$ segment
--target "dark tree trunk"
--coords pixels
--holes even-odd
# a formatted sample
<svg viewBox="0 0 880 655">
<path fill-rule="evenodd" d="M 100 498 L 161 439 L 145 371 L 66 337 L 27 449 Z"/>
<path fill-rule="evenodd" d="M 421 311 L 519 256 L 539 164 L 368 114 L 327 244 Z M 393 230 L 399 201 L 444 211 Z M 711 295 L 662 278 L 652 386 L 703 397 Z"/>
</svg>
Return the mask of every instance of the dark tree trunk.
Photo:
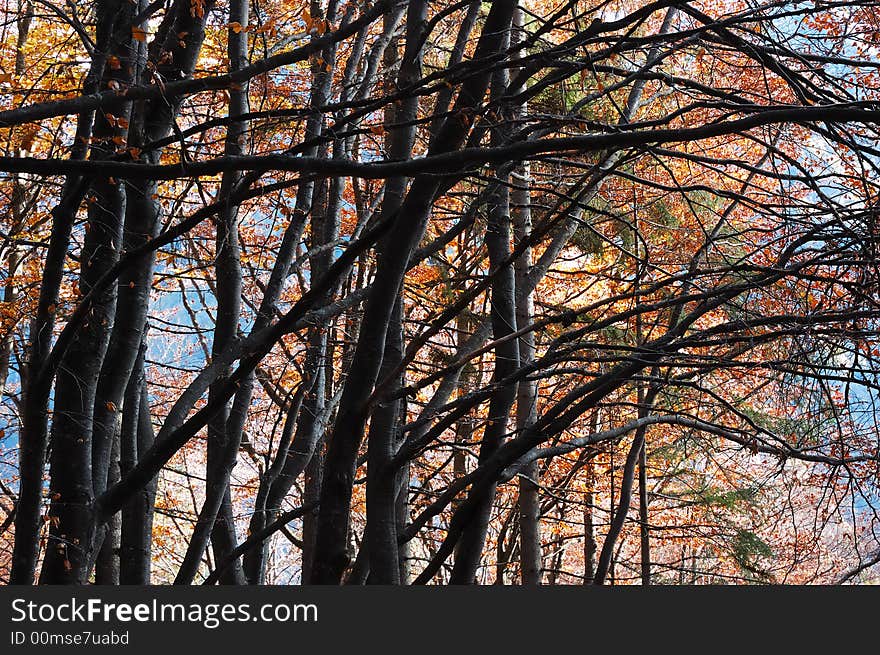
<svg viewBox="0 0 880 655">
<path fill-rule="evenodd" d="M 532 462 L 523 471 L 519 478 L 520 552 L 522 585 L 540 585 L 542 574 L 542 555 L 540 525 L 540 507 L 539 490 L 537 485 L 539 470 L 537 462 Z M 530 189 L 530 166 L 526 163 L 516 168 L 512 176 L 511 205 L 515 242 L 522 245 L 531 235 L 532 227 Z M 533 290 L 529 282 L 529 274 L 532 263 L 532 251 L 529 247 L 524 249 L 514 265 L 516 309 L 516 326 L 519 331 L 531 325 L 534 319 L 534 305 Z M 516 424 L 518 434 L 533 424 L 536 418 L 537 382 L 527 379 L 520 382 L 517 389 L 516 408 Z M 519 337 L 519 366 L 528 366 L 533 362 L 535 355 L 535 333 L 530 331 Z M 511 40 L 514 45 L 523 40 L 524 15 L 522 9 L 518 8 L 514 16 L 514 27 Z M 515 108 L 513 114 L 516 119 L 523 118 L 526 107 L 521 105 Z"/>
<path fill-rule="evenodd" d="M 308 331 L 308 345 L 302 383 L 305 389 L 304 399 L 297 413 L 295 437 L 289 447 L 276 453 L 274 462 L 260 481 L 257 504 L 249 522 L 249 532 L 254 535 L 275 519 L 285 498 L 298 477 L 306 469 L 323 434 L 325 386 L 329 382 L 324 372 L 327 353 L 327 331 L 318 328 Z M 257 314 L 254 330 L 263 328 L 271 322 L 279 298 L 308 219 L 311 218 L 312 250 L 318 250 L 327 243 L 335 239 L 338 228 L 335 204 L 321 199 L 312 181 L 303 180 L 298 187 L 292 219 L 282 239 L 273 269 Z M 322 51 L 319 63 L 313 64 L 311 76 L 310 114 L 305 125 L 305 142 L 315 143 L 324 129 L 322 109 L 330 97 L 335 63 L 335 46 L 329 46 Z M 269 543 L 265 542 L 260 547 L 251 549 L 244 557 L 244 570 L 249 584 L 260 584 L 264 578 Z M 325 273 L 331 262 L 331 252 L 321 252 L 310 258 L 311 279 L 315 280 Z M 237 394 L 235 402 L 236 407 L 246 408 L 250 401 L 250 383 Z M 304 156 L 326 156 L 326 149 L 313 145 L 305 150 Z M 338 2 L 330 2 L 327 9 L 327 20 L 335 20 Z M 313 18 L 320 18 L 320 7 L 312 6 Z M 346 80 L 354 71 L 350 68 L 346 73 Z M 305 523 L 314 513 L 307 512 Z M 342 145 L 334 142 L 334 149 Z"/>
<path fill-rule="evenodd" d="M 595 576 L 595 561 L 597 549 L 595 534 L 594 518 L 595 496 L 594 486 L 595 482 L 593 461 L 589 460 L 586 465 L 587 469 L 585 485 L 586 489 L 583 497 L 584 507 L 583 512 L 584 530 L 583 558 L 584 562 L 583 585 L 593 584 Z"/>
<path fill-rule="evenodd" d="M 144 585 L 150 583 L 152 530 L 157 482 L 155 478 L 142 487 L 122 510 L 120 558 L 120 583 L 126 585 Z M 120 472 L 122 477 L 127 475 L 152 445 L 154 437 L 144 371 L 144 361 L 146 342 L 145 337 L 138 351 L 138 356 L 126 387 L 120 436 L 121 458 Z"/>
<path fill-rule="evenodd" d="M 494 275 L 491 287 L 491 311 L 492 335 L 496 342 L 513 333 L 517 327 L 516 282 L 514 268 L 504 264 L 510 255 L 512 230 L 511 220 L 509 178 L 505 165 L 496 169 L 497 182 L 489 192 L 488 213 L 485 241 L 489 257 L 490 274 Z M 478 500 L 470 520 L 461 535 L 450 580 L 451 584 L 474 584 L 481 558 L 495 495 L 495 486 L 491 484 Z M 495 391 L 490 398 L 488 418 L 480 448 L 478 463 L 483 463 L 496 452 L 503 442 L 509 430 L 509 417 L 517 395 L 517 386 L 508 384 Z M 513 374 L 519 367 L 520 344 L 515 340 L 507 339 L 499 342 L 494 351 L 495 356 L 493 382 L 498 383 Z M 492 99 L 498 102 L 507 90 L 508 78 L 506 70 L 495 71 L 492 83 Z M 506 139 L 500 128 L 494 128 L 491 137 L 493 145 L 501 145 Z M 510 41 L 510 23 L 501 34 L 500 50 L 506 50 Z M 529 411 L 525 405 L 523 411 Z"/>
<path fill-rule="evenodd" d="M 640 567 L 642 584 L 648 587 L 651 583 L 651 564 L 649 520 L 647 478 L 646 441 L 643 440 L 642 446 L 639 456 L 638 472 L 639 484 L 639 514 L 641 563 Z"/>
<path fill-rule="evenodd" d="M 15 519 L 15 538 L 10 584 L 33 584 L 39 552 L 39 537 L 42 524 L 41 518 L 43 475 L 48 446 L 48 408 L 52 378 L 43 371 L 49 357 L 56 310 L 73 223 L 79 206 L 89 185 L 76 175 L 65 180 L 60 202 L 52 209 L 52 228 L 43 268 L 36 314 L 30 326 L 29 343 L 23 380 L 22 401 L 22 424 L 19 448 L 19 496 Z M 98 5 L 96 20 L 96 42 L 99 52 L 92 60 L 89 72 L 83 84 L 83 94 L 95 93 L 103 76 L 109 39 L 115 24 L 115 1 Z M 86 156 L 94 119 L 94 111 L 86 111 L 78 116 L 75 138 L 70 151 L 70 160 L 80 160 Z"/>
<path fill-rule="evenodd" d="M 92 514 L 92 503 L 94 498 L 93 441 L 94 407 L 99 376 L 110 338 L 116 308 L 116 288 L 112 285 L 96 296 L 89 313 L 89 318 L 77 332 L 63 357 L 56 376 L 50 455 L 50 534 L 40 578 L 42 584 L 86 583 L 95 556 L 95 525 Z M 113 178 L 98 178 L 91 181 L 87 228 L 80 259 L 79 290 L 85 295 L 119 259 L 126 198 L 124 184 Z M 116 153 L 116 142 L 126 142 L 130 117 L 130 104 L 118 110 L 125 123 L 113 120 L 105 112 L 96 113 L 92 137 L 91 160 L 108 159 Z M 130 31 L 126 35 L 117 28 L 110 39 L 108 51 L 123 63 L 118 68 L 106 66 L 101 87 L 108 90 L 113 84 L 126 89 L 133 81 L 135 43 Z M 114 13 L 115 25 L 130 24 L 137 8 L 127 1 L 105 8 Z M 104 456 L 98 478 L 106 480 L 109 463 Z M 109 455 L 113 432 L 111 427 L 107 432 L 109 436 L 101 446 Z"/>
<path fill-rule="evenodd" d="M 316 552 L 316 538 L 318 526 L 318 507 L 303 516 L 303 538 L 301 580 L 304 585 L 313 583 L 314 571 L 314 563 Z M 319 502 L 323 478 L 324 464 L 324 449 L 320 445 L 316 450 L 310 461 L 305 473 L 305 492 L 304 503 L 310 504 Z"/>
<path fill-rule="evenodd" d="M 31 25 L 34 15 L 34 9 L 31 0 L 19 0 L 16 21 L 16 31 L 15 60 L 13 72 L 15 79 L 20 78 L 25 72 L 26 61 L 25 52 Z M 25 185 L 21 175 L 15 173 L 12 177 L 12 188 L 9 202 L 11 217 L 10 234 L 18 234 L 24 226 L 26 195 Z M 13 281 L 24 258 L 24 252 L 16 244 L 11 244 L 7 259 L 6 282 L 3 293 L 3 302 L 10 307 L 15 305 L 19 297 L 19 291 Z M 0 336 L 0 400 L 5 393 L 14 345 L 13 337 L 18 321 L 6 319 L 6 333 Z M 16 150 L 26 156 L 30 148 L 26 147 L 25 139 L 11 129 L 10 141 L 16 144 Z"/>
<path fill-rule="evenodd" d="M 594 580 L 594 584 L 600 585 L 605 583 L 607 577 L 613 577 L 613 563 L 614 549 L 628 515 L 631 501 L 635 474 L 639 459 L 644 446 L 647 426 L 643 425 L 636 429 L 631 446 L 626 458 L 620 484 L 620 494 L 616 507 L 612 496 L 612 504 L 615 508 L 611 518 L 611 525 L 605 539 L 598 560 Z M 642 418 L 648 415 L 658 392 L 657 387 L 650 387 L 643 396 L 639 391 L 639 405 L 638 416 Z"/>
<path fill-rule="evenodd" d="M 208 429 L 205 498 L 185 556 L 175 580 L 175 584 L 190 584 L 197 572 L 209 539 L 211 543 L 215 561 L 222 561 L 237 545 L 229 484 L 230 475 L 236 464 L 241 432 L 232 425 L 239 416 L 232 416 L 228 402 L 209 420 Z M 212 353 L 213 361 L 226 351 L 237 338 L 241 309 L 242 274 L 238 224 L 238 208 L 229 197 L 241 179 L 240 171 L 224 173 L 219 193 L 223 207 L 218 217 L 215 242 L 216 296 L 217 304 Z M 249 6 L 248 0 L 234 0 L 230 3 L 227 53 L 230 73 L 244 68 L 248 62 L 247 30 Z M 236 119 L 248 111 L 248 85 L 239 85 L 230 90 L 229 115 L 232 120 L 227 131 L 224 154 L 228 156 L 240 156 L 246 151 L 247 121 Z M 244 584 L 244 577 L 240 560 L 236 559 L 219 578 L 222 584 Z M 231 371 L 231 365 L 224 368 L 209 389 L 209 402 L 215 402 Z"/>
<path fill-rule="evenodd" d="M 373 413 L 368 441 L 367 524 L 366 536 L 369 556 L 370 584 L 400 584 L 400 565 L 397 534 L 398 520 L 398 476 L 388 466 L 397 446 L 396 431 L 403 401 L 397 399 L 389 401 L 381 400 Z M 418 107 L 418 97 L 412 97 L 386 110 L 385 121 L 387 128 L 386 148 L 391 159 L 407 159 L 412 156 Z M 427 13 L 427 2 L 419 0 L 408 3 L 406 45 L 397 78 L 397 88 L 405 88 L 417 81 L 421 71 L 422 49 L 421 44 Z M 404 356 L 403 311 L 403 295 L 398 291 L 389 321 L 379 379 L 386 380 L 399 368 Z M 386 220 L 400 210 L 406 191 L 406 178 L 397 177 L 386 180 L 381 217 Z M 384 58 L 386 70 L 393 71 L 398 58 L 398 44 L 393 40 L 386 49 Z M 395 257 L 396 243 L 390 239 L 382 243 L 380 257 Z M 399 371 L 393 381 L 395 389 L 403 384 L 403 375 Z"/>
<path fill-rule="evenodd" d="M 120 585 L 120 579 L 121 518 L 121 514 L 117 512 L 105 527 L 105 532 L 95 567 L 95 584 L 102 585 Z M 116 484 L 120 478 L 120 435 L 118 430 L 111 447 L 108 476 L 107 477 L 109 484 Z"/>
<path fill-rule="evenodd" d="M 339 584 L 350 559 L 347 552 L 351 496 L 357 457 L 366 421 L 366 403 L 377 380 L 386 336 L 395 300 L 399 293 L 409 259 L 424 232 L 434 197 L 443 181 L 434 176 L 418 176 L 413 182 L 387 238 L 396 246 L 394 256 L 380 257 L 371 292 L 366 304 L 362 326 L 352 362 L 352 369 L 358 371 L 358 376 L 347 379 L 336 421 L 328 444 L 320 503 L 313 577 L 318 584 Z M 466 138 L 472 121 L 468 113 L 482 100 L 489 83 L 490 73 L 484 72 L 469 77 L 463 84 L 454 108 L 455 118 L 447 119 L 429 149 L 429 155 L 460 149 Z M 515 2 L 504 1 L 492 5 L 475 52 L 475 58 L 496 54 L 501 50 L 504 36 L 509 28 Z"/>
</svg>

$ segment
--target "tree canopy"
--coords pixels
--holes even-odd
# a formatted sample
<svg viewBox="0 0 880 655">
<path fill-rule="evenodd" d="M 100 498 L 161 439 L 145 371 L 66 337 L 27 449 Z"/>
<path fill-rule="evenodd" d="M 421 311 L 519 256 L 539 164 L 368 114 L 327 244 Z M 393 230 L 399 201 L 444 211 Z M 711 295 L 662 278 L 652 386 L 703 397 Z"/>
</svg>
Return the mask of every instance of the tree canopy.
<svg viewBox="0 0 880 655">
<path fill-rule="evenodd" d="M 880 3 L 874 1 L 388 0 L 102 0 L 82 5 L 51 0 L 3 0 L 0 38 L 0 578 L 11 584 L 794 584 L 876 582 L 880 567 L 880 267 Z"/>
</svg>

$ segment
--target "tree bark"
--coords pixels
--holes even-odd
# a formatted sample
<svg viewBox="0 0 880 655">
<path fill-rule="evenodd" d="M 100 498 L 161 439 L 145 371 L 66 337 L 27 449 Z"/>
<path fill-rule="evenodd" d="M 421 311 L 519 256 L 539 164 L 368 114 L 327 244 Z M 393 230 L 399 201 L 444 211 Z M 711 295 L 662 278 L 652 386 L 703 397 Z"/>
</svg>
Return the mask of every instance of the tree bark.
<svg viewBox="0 0 880 655">
<path fill-rule="evenodd" d="M 52 227 L 42 273 L 37 310 L 30 326 L 27 358 L 22 383 L 22 423 L 19 448 L 19 496 L 15 519 L 15 538 L 10 584 L 33 584 L 39 552 L 39 539 L 42 523 L 41 518 L 43 475 L 48 446 L 48 409 L 52 380 L 43 370 L 50 353 L 55 316 L 74 218 L 89 185 L 74 174 L 65 180 L 60 201 L 52 210 Z M 95 93 L 104 74 L 106 53 L 115 23 L 115 0 L 98 5 L 96 20 L 96 44 L 99 48 L 83 83 L 83 94 Z M 74 142 L 70 150 L 70 160 L 80 160 L 86 156 L 94 120 L 94 111 L 85 111 L 79 114 Z"/>
<path fill-rule="evenodd" d="M 93 563 L 96 527 L 92 518 L 92 503 L 94 498 L 93 441 L 94 411 L 98 380 L 109 342 L 116 308 L 116 287 L 110 286 L 98 295 L 92 305 L 88 319 L 74 337 L 63 357 L 56 376 L 50 455 L 51 494 L 49 539 L 40 577 L 41 584 L 84 584 Z M 83 294 L 88 293 L 99 279 L 119 260 L 126 197 L 124 185 L 114 178 L 97 178 L 92 180 L 88 206 L 87 230 L 80 258 L 79 288 Z M 123 63 L 118 67 L 105 67 L 101 88 L 108 89 L 113 85 L 125 89 L 133 83 L 135 63 L 132 56 L 136 49 L 130 30 L 126 34 L 118 26 L 132 22 L 137 6 L 124 2 L 104 8 L 115 13 L 114 34 L 110 37 L 108 51 Z M 127 142 L 130 103 L 119 110 L 123 123 L 102 112 L 96 113 L 92 137 L 91 160 L 108 159 L 116 153 L 115 142 Z M 106 480 L 108 462 L 105 457 L 99 477 Z M 112 438 L 101 446 L 109 453 Z"/>
<path fill-rule="evenodd" d="M 388 469 L 388 464 L 395 453 L 402 400 L 380 400 L 373 413 L 368 440 L 367 525 L 366 535 L 369 557 L 369 583 L 374 584 L 400 584 L 400 565 L 397 534 L 398 520 L 398 479 L 396 472 Z M 407 159 L 411 157 L 415 136 L 415 123 L 418 113 L 418 97 L 412 97 L 385 110 L 386 148 L 390 159 Z M 421 73 L 422 51 L 422 37 L 427 16 L 427 1 L 415 0 L 408 5 L 406 25 L 406 44 L 397 79 L 397 88 L 406 88 L 417 81 Z M 403 312 L 402 290 L 398 290 L 389 320 L 379 378 L 385 380 L 399 367 L 404 355 Z M 386 219 L 400 211 L 406 191 L 406 178 L 394 177 L 386 181 L 381 216 Z M 393 71 L 398 61 L 398 44 L 393 39 L 384 52 L 385 70 Z M 381 244 L 380 257 L 395 257 L 396 243 L 389 238 Z M 402 371 L 393 382 L 395 389 L 403 384 Z M 391 76 L 386 81 L 391 84 Z"/>
<path fill-rule="evenodd" d="M 232 416 L 228 400 L 208 423 L 205 499 L 184 558 L 175 580 L 175 584 L 190 584 L 197 572 L 209 539 L 211 543 L 215 561 L 222 561 L 236 546 L 237 541 L 231 503 L 229 480 L 236 463 L 242 429 L 235 429 L 232 424 L 238 416 Z M 215 244 L 215 293 L 217 304 L 211 359 L 216 359 L 230 347 L 237 337 L 241 310 L 242 279 L 240 246 L 238 228 L 238 207 L 232 203 L 230 195 L 241 179 L 240 171 L 231 171 L 224 174 L 219 193 L 224 206 L 218 217 Z M 240 70 L 248 64 L 248 30 L 249 0 L 231 0 L 229 7 L 229 26 L 227 30 L 227 53 L 230 73 Z M 248 122 L 239 118 L 249 109 L 247 84 L 230 88 L 228 110 L 231 121 L 227 130 L 224 153 L 227 157 L 245 154 Z M 240 560 L 236 559 L 220 578 L 222 584 L 245 584 Z M 217 402 L 218 393 L 228 380 L 231 369 L 230 364 L 222 370 L 209 388 L 209 402 Z"/>
<path fill-rule="evenodd" d="M 151 563 L 152 529 L 157 481 L 155 477 L 140 489 L 122 510 L 120 558 L 120 585 L 145 585 L 151 582 Z M 146 340 L 144 335 L 133 370 L 126 387 L 120 440 L 121 452 L 120 472 L 122 477 L 126 476 L 153 444 L 154 438 L 144 367 Z"/>
<path fill-rule="evenodd" d="M 500 341 L 495 348 L 493 382 L 498 384 L 514 373 L 519 367 L 520 344 L 515 340 L 502 340 L 517 329 L 516 281 L 513 267 L 504 265 L 510 254 L 512 229 L 511 222 L 509 176 L 506 172 L 506 166 L 496 168 L 497 183 L 492 187 L 487 205 L 488 214 L 485 241 L 489 257 L 489 271 L 495 276 L 491 286 L 491 319 L 493 340 Z M 495 486 L 491 484 L 478 500 L 476 507 L 460 538 L 449 584 L 474 584 L 481 558 L 495 494 Z M 478 463 L 482 463 L 496 452 L 508 433 L 510 413 L 517 396 L 517 386 L 508 384 L 495 391 L 490 398 L 487 421 L 480 447 Z M 492 100 L 498 103 L 507 90 L 508 82 L 507 70 L 495 71 L 492 82 Z M 492 129 L 491 138 L 493 145 L 503 144 L 506 136 L 499 127 Z M 510 24 L 501 33 L 500 51 L 506 50 L 510 42 Z M 509 109 L 502 105 L 501 112 Z M 524 404 L 523 411 L 529 411 Z"/>
<path fill-rule="evenodd" d="M 541 584 L 542 572 L 542 554 L 540 524 L 540 509 L 539 489 L 537 485 L 539 470 L 537 462 L 533 462 L 524 469 L 519 478 L 520 564 L 522 585 L 533 586 Z M 530 165 L 526 162 L 516 168 L 512 176 L 511 206 L 515 243 L 522 244 L 530 237 L 532 228 L 530 188 Z M 533 290 L 529 282 L 529 274 L 532 263 L 532 248 L 524 249 L 514 264 L 517 331 L 532 325 L 534 318 L 534 305 Z M 516 403 L 516 428 L 519 433 L 534 423 L 537 411 L 537 384 L 534 380 L 526 379 L 518 383 Z M 535 355 L 535 333 L 530 331 L 518 338 L 520 366 L 528 366 L 533 362 Z M 520 6 L 514 15 L 511 43 L 516 45 L 523 40 L 524 18 L 523 10 Z M 521 119 L 527 111 L 524 104 L 514 108 L 513 113 L 515 119 Z M 523 88 L 512 91 L 516 93 L 523 92 Z"/>
<path fill-rule="evenodd" d="M 387 332 L 395 299 L 399 293 L 409 259 L 425 230 L 435 193 L 439 190 L 443 181 L 431 176 L 418 176 L 413 182 L 389 234 L 389 241 L 396 244 L 395 256 L 380 257 L 371 292 L 366 304 L 362 326 L 351 367 L 360 374 L 346 381 L 336 421 L 328 443 L 320 502 L 314 568 L 314 582 L 321 584 L 339 584 L 349 561 L 347 550 L 351 498 L 357 455 L 366 422 L 366 405 L 377 379 Z M 458 150 L 465 141 L 471 124 L 469 113 L 481 102 L 489 83 L 489 72 L 481 72 L 470 77 L 463 83 L 453 111 L 455 118 L 447 118 L 428 155 Z M 500 52 L 503 35 L 508 31 L 515 3 L 507 0 L 492 5 L 475 52 L 475 59 Z"/>
</svg>

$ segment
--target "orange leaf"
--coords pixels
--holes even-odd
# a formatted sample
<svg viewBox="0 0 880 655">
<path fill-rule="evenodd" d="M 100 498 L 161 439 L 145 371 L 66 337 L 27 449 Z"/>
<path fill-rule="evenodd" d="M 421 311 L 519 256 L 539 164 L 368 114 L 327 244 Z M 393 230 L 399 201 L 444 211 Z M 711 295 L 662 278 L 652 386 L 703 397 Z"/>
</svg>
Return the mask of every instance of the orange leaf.
<svg viewBox="0 0 880 655">
<path fill-rule="evenodd" d="M 136 26 L 132 26 L 132 38 L 137 41 L 144 42 L 146 41 L 147 34 L 145 30 L 141 28 Z"/>
<path fill-rule="evenodd" d="M 24 132 L 20 146 L 21 149 L 27 151 L 31 150 L 32 147 L 39 129 L 36 125 Z"/>
</svg>

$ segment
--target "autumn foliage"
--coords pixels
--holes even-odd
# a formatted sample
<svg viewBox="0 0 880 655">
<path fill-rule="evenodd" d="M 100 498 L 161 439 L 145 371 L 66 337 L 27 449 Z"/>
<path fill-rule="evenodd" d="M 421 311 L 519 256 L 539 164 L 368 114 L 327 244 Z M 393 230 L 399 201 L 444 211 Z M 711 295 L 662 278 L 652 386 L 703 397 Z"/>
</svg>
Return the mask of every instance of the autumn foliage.
<svg viewBox="0 0 880 655">
<path fill-rule="evenodd" d="M 2 0 L 0 66 L 0 580 L 16 584 L 734 584 L 874 583 L 880 571 L 880 415 L 880 301 L 877 126 L 880 122 L 880 28 L 877 2 L 675 2 L 503 0 L 484 2 L 293 0 L 104 0 L 86 5 L 39 0 Z"/>
</svg>

